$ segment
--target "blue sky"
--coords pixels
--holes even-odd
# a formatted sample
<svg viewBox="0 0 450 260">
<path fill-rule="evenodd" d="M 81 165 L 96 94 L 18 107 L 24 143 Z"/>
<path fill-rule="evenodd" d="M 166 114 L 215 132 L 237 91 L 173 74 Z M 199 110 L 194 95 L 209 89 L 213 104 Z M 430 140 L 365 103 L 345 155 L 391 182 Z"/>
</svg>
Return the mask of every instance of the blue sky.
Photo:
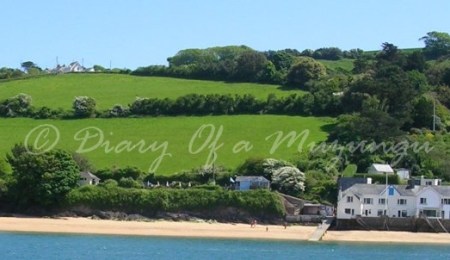
<svg viewBox="0 0 450 260">
<path fill-rule="evenodd" d="M 19 67 L 21 62 L 30 60 L 42 67 L 54 67 L 57 55 L 61 64 L 83 59 L 86 66 L 97 64 L 108 67 L 111 60 L 113 67 L 132 68 L 154 64 L 167 64 L 166 58 L 185 48 L 202 48 L 229 45 L 246 45 L 258 50 L 294 48 L 300 51 L 307 48 L 314 49 L 322 47 L 338 47 L 342 49 L 361 48 L 365 50 L 377 50 L 383 42 L 391 42 L 402 48 L 420 47 L 424 44 L 417 40 L 431 30 L 450 32 L 450 1 L 446 0 L 423 1 L 413 0 L 358 0 L 338 1 L 262 0 L 258 1 L 242 0 L 215 1 L 199 0 L 172 1 L 130 0 L 79 0 L 75 1 L 63 0 L 3 0 L 0 4 L 0 22 L 2 26 L 0 44 L 0 67 Z"/>
</svg>

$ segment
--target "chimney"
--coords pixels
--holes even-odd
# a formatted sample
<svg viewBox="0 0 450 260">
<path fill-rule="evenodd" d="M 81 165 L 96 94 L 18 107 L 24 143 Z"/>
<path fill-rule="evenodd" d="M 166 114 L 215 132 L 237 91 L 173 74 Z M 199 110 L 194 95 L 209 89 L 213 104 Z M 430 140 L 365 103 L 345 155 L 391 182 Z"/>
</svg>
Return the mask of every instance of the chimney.
<svg viewBox="0 0 450 260">
<path fill-rule="evenodd" d="M 407 187 L 405 188 L 410 189 L 414 189 L 415 187 L 415 182 L 416 182 L 414 178 L 410 178 L 407 182 Z"/>
</svg>

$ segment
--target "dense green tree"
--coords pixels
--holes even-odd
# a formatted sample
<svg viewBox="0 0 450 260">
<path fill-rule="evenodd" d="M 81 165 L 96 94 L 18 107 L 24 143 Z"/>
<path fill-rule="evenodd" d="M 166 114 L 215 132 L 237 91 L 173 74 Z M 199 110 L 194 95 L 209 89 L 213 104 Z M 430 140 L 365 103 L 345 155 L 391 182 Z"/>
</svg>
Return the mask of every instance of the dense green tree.
<svg viewBox="0 0 450 260">
<path fill-rule="evenodd" d="M 133 180 L 140 181 L 142 181 L 146 175 L 146 173 L 136 167 L 134 167 L 128 166 L 123 168 L 107 169 L 102 169 L 95 172 L 96 176 L 97 176 L 102 180 L 112 179 L 118 181 L 118 182 L 123 178 L 127 179 L 129 178 Z"/>
<path fill-rule="evenodd" d="M 66 115 L 63 109 L 61 108 L 57 109 L 53 109 L 45 106 L 44 107 L 36 108 L 38 109 L 34 110 L 32 114 L 33 118 L 38 119 L 55 119 L 60 118 L 66 116 Z"/>
<path fill-rule="evenodd" d="M 364 51 L 362 49 L 356 48 L 357 49 L 352 49 L 348 51 L 343 51 L 343 57 L 345 58 L 356 59 L 364 55 Z"/>
<path fill-rule="evenodd" d="M 371 76 L 361 78 L 353 82 L 349 91 L 345 92 L 344 103 L 347 108 L 356 108 L 356 111 L 361 111 L 362 107 L 362 101 L 371 96 L 376 98 L 386 104 L 386 112 L 401 122 L 406 123 L 411 120 L 411 114 L 414 100 L 427 89 L 427 81 L 424 75 L 416 71 L 412 71 L 406 72 L 394 64 L 386 63 L 381 67 L 377 67 L 374 74 Z"/>
<path fill-rule="evenodd" d="M 449 78 L 448 80 L 447 76 L 450 70 L 450 60 L 446 59 L 448 60 L 439 60 L 435 62 L 432 63 L 427 69 L 425 73 L 428 81 L 431 85 L 445 85 L 450 86 Z"/>
<path fill-rule="evenodd" d="M 24 74 L 24 72 L 18 69 L 15 69 L 3 67 L 4 68 L 0 68 L 0 79 L 8 79 L 19 78 L 23 76 Z"/>
<path fill-rule="evenodd" d="M 425 97 L 420 97 L 419 99 L 415 101 L 414 105 L 413 116 L 413 126 L 418 128 L 422 128 L 423 127 L 431 129 L 432 128 L 433 116 L 433 101 L 428 99 Z"/>
<path fill-rule="evenodd" d="M 406 58 L 404 54 L 399 50 L 397 46 L 391 43 L 386 42 L 382 44 L 382 49 L 381 51 L 377 53 L 376 57 L 377 61 L 376 65 L 380 68 L 382 68 L 385 66 L 389 65 L 394 65 L 398 66 L 402 68 L 404 67 L 406 62 Z"/>
<path fill-rule="evenodd" d="M 419 171 L 416 173 L 419 175 L 424 175 L 432 177 L 438 177 L 443 179 L 446 181 L 450 181 L 450 146 L 448 145 L 450 142 L 450 135 L 446 134 L 443 135 L 438 133 L 432 134 L 429 132 L 425 132 L 422 134 L 415 135 L 410 137 L 413 141 L 417 141 L 421 143 L 425 142 L 429 142 L 431 147 L 433 147 L 433 149 L 427 151 L 423 150 L 418 153 L 411 154 L 415 157 L 418 166 Z"/>
<path fill-rule="evenodd" d="M 267 62 L 268 62 L 264 54 L 254 51 L 247 51 L 240 54 L 236 61 L 237 65 L 236 67 L 236 71 L 234 75 L 234 80 L 247 81 L 257 81 L 261 75 L 263 70 L 266 66 Z"/>
<path fill-rule="evenodd" d="M 314 53 L 314 50 L 310 49 L 306 49 L 301 52 L 301 56 L 312 57 Z"/>
<path fill-rule="evenodd" d="M 261 175 L 264 171 L 264 167 L 263 165 L 265 161 L 265 159 L 260 157 L 252 157 L 247 159 L 246 159 L 244 163 L 237 168 L 237 174 L 245 176 L 245 175 L 250 176 Z"/>
<path fill-rule="evenodd" d="M 403 121 L 399 120 L 392 116 L 387 111 L 387 106 L 384 102 L 380 102 L 376 97 L 370 97 L 363 102 L 362 111 L 351 115 L 342 115 L 338 117 L 338 122 L 330 134 L 329 139 L 333 141 L 338 140 L 342 142 L 361 141 L 366 141 L 370 142 L 373 141 L 379 143 L 405 134 L 400 130 L 404 123 Z"/>
<path fill-rule="evenodd" d="M 13 188 L 16 201 L 18 206 L 27 208 L 33 206 L 41 206 L 49 208 L 58 206 L 66 194 L 78 185 L 79 176 L 79 170 L 76 163 L 73 159 L 70 153 L 60 150 L 54 150 L 42 153 L 31 148 L 20 145 L 15 145 L 7 156 L 7 160 L 12 168 L 15 184 Z"/>
<path fill-rule="evenodd" d="M 21 93 L 13 97 L 9 98 L 4 101 L 0 103 L 0 116 L 9 117 L 24 116 L 28 116 L 31 114 L 32 104 L 32 99 L 29 95 Z"/>
<path fill-rule="evenodd" d="M 277 71 L 283 71 L 287 72 L 287 71 L 292 65 L 295 60 L 296 56 L 292 54 L 287 50 L 283 50 L 279 51 L 272 51 L 266 52 L 267 59 L 273 63 Z"/>
<path fill-rule="evenodd" d="M 371 60 L 369 56 L 365 55 L 362 55 L 358 57 L 353 61 L 353 67 L 352 72 L 355 74 L 363 73 L 367 71 L 371 68 Z"/>
<path fill-rule="evenodd" d="M 440 102 L 448 108 L 450 108 L 450 87 L 446 86 L 441 86 L 436 89 L 436 93 L 437 93 L 436 97 L 439 101 Z"/>
<path fill-rule="evenodd" d="M 431 31 L 433 32 L 428 32 L 427 35 L 419 39 L 424 41 L 425 45 L 424 49 L 423 51 L 427 58 L 431 59 L 435 59 L 440 57 L 446 55 L 450 54 L 450 35 L 447 33 L 443 32 Z"/>
<path fill-rule="evenodd" d="M 95 115 L 96 109 L 96 102 L 93 98 L 85 96 L 80 96 L 75 98 L 72 108 L 74 109 L 74 116 L 80 118 L 92 117 Z"/>
<path fill-rule="evenodd" d="M 337 60 L 341 59 L 343 55 L 342 50 L 336 47 L 331 47 L 327 48 L 320 48 L 314 51 L 313 56 L 313 58 L 318 59 L 333 60 Z"/>
<path fill-rule="evenodd" d="M 38 74 L 42 72 L 42 69 L 33 62 L 31 61 L 27 61 L 22 63 L 21 62 L 21 66 L 26 73 L 30 75 L 34 75 Z"/>
<path fill-rule="evenodd" d="M 326 75 L 326 69 L 324 65 L 317 61 L 311 58 L 306 57 L 298 58 L 298 61 L 291 67 L 287 76 L 287 84 L 299 88 L 304 88 L 305 83 L 311 80 L 316 80 Z"/>
<path fill-rule="evenodd" d="M 425 71 L 427 67 L 427 63 L 426 62 L 425 57 L 422 52 L 418 51 L 414 51 L 414 52 L 408 55 L 407 55 L 405 67 L 404 66 L 405 70 L 416 70 L 420 72 L 424 72 Z"/>
<path fill-rule="evenodd" d="M 143 183 L 135 180 L 133 178 L 129 177 L 123 177 L 118 181 L 118 185 L 119 187 L 128 188 L 141 188 L 143 187 Z"/>
<path fill-rule="evenodd" d="M 183 50 L 179 51 L 175 56 L 167 58 L 170 66 L 179 66 L 197 64 L 203 63 L 207 60 L 212 59 L 210 60 L 214 59 L 214 54 L 211 52 L 206 51 L 201 49 L 185 49 L 187 50 Z"/>
<path fill-rule="evenodd" d="M 124 117 L 128 116 L 130 112 L 128 108 L 123 106 L 119 104 L 115 104 L 109 111 L 109 116 L 112 117 Z"/>
<path fill-rule="evenodd" d="M 444 85 L 449 86 L 450 86 L 450 67 L 448 68 L 447 68 L 443 71 L 442 82 Z"/>
<path fill-rule="evenodd" d="M 94 65 L 93 68 L 95 72 L 103 72 L 107 71 L 107 69 L 100 65 Z"/>
<path fill-rule="evenodd" d="M 286 71 L 277 71 L 277 70 L 274 64 L 270 61 L 268 61 L 265 66 L 262 70 L 258 75 L 258 81 L 262 83 L 282 84 L 284 80 Z"/>
<path fill-rule="evenodd" d="M 8 175 L 9 177 L 9 166 L 7 162 L 2 158 L 0 158 L 0 179 L 5 179 Z"/>
</svg>

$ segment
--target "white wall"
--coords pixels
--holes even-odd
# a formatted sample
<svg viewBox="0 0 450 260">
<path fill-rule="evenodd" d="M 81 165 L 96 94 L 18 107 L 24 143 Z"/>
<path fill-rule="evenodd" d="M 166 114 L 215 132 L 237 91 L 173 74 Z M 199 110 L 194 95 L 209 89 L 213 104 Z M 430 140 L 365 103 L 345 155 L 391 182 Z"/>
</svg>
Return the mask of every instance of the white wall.
<svg viewBox="0 0 450 260">
<path fill-rule="evenodd" d="M 440 208 L 441 204 L 441 197 L 439 193 L 430 187 L 428 187 L 420 191 L 416 196 L 416 205 L 418 209 L 436 208 Z M 420 204 L 420 198 L 426 198 L 426 204 Z"/>
<path fill-rule="evenodd" d="M 402 196 L 394 187 L 394 192 L 393 196 L 388 194 L 387 199 L 388 197 L 388 208 L 387 215 L 390 217 L 399 217 L 399 216 L 398 212 L 401 211 L 406 210 L 408 218 L 409 217 L 415 215 L 416 201 L 414 196 Z M 406 200 L 406 204 L 399 204 L 399 199 L 404 199 Z M 383 197 L 386 197 L 386 191 L 385 191 L 379 196 Z"/>
<path fill-rule="evenodd" d="M 441 216 L 441 218 L 448 219 L 450 219 L 450 205 L 442 205 L 442 209 L 444 212 L 444 216 Z"/>
<path fill-rule="evenodd" d="M 361 203 L 357 197 L 351 192 L 347 190 L 342 193 L 339 190 L 339 194 L 338 198 L 339 198 L 337 206 L 337 210 L 336 215 L 338 219 L 349 219 L 357 217 L 355 216 L 361 214 Z M 346 208 L 353 209 L 354 214 L 346 214 L 345 211 Z M 347 196 L 349 196 L 353 197 L 353 202 L 347 202 Z"/>
</svg>

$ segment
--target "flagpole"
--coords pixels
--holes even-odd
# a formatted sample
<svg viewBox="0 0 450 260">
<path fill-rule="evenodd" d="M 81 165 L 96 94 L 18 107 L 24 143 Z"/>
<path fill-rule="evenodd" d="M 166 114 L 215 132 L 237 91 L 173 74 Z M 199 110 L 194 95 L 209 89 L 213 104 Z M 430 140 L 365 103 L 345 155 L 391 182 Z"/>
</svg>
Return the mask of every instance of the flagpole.
<svg viewBox="0 0 450 260">
<path fill-rule="evenodd" d="M 389 215 L 387 211 L 388 210 L 387 206 L 388 200 L 388 177 L 387 173 L 388 175 L 387 171 L 385 174 L 386 174 L 386 182 L 385 197 L 385 216 L 388 215 Z"/>
</svg>

